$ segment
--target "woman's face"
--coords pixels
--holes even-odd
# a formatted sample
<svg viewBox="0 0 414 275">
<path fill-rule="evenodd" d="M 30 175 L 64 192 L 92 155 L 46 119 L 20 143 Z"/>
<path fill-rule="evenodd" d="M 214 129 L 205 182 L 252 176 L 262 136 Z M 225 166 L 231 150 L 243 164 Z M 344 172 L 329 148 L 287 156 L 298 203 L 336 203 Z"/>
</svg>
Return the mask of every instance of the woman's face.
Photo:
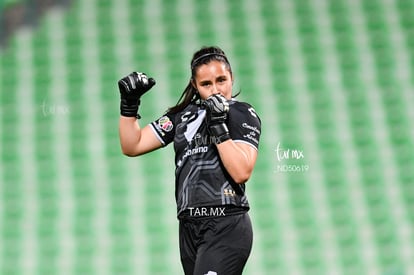
<svg viewBox="0 0 414 275">
<path fill-rule="evenodd" d="M 200 97 L 204 100 L 210 96 L 215 94 L 219 94 L 223 95 L 226 99 L 230 100 L 232 95 L 232 88 L 233 80 L 232 75 L 228 69 L 225 63 L 217 60 L 213 60 L 206 64 L 202 64 L 196 69 L 196 73 L 193 81 L 192 82 L 193 86 L 199 91 Z"/>
</svg>

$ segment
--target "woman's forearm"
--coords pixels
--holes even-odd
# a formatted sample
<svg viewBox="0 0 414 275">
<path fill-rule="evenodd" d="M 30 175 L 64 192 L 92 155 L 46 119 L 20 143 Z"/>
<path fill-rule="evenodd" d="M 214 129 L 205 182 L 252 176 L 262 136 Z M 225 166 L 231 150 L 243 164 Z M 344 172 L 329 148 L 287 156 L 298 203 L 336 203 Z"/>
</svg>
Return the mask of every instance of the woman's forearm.
<svg viewBox="0 0 414 275">
<path fill-rule="evenodd" d="M 241 143 L 236 143 L 232 140 L 228 140 L 222 143 L 216 145 L 219 152 L 220 157 L 227 171 L 236 183 L 245 183 L 250 177 L 254 167 L 256 159 L 257 152 L 249 145 Z"/>
<path fill-rule="evenodd" d="M 133 156 L 137 155 L 137 148 L 141 138 L 141 130 L 137 121 L 136 117 L 130 117 L 120 116 L 119 123 L 119 135 L 122 153 L 129 156 Z"/>
</svg>

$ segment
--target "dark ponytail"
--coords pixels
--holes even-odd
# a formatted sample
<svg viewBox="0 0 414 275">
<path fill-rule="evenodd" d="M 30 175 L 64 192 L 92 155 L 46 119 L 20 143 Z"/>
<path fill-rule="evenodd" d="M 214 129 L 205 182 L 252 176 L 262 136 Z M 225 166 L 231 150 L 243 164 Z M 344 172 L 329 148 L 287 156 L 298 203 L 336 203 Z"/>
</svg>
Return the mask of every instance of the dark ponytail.
<svg viewBox="0 0 414 275">
<path fill-rule="evenodd" d="M 232 73 L 230 64 L 223 50 L 218 47 L 212 46 L 214 47 L 202 47 L 199 51 L 195 52 L 191 61 L 191 78 L 189 82 L 184 90 L 175 106 L 171 107 L 166 111 L 169 113 L 176 113 L 181 111 L 186 108 L 189 104 L 199 102 L 201 99 L 197 89 L 193 86 L 196 70 L 200 65 L 206 64 L 213 60 L 221 61 L 221 62 L 225 63 L 231 75 Z"/>
<path fill-rule="evenodd" d="M 190 80 L 188 84 L 181 95 L 176 105 L 172 107 L 169 108 L 167 112 L 170 113 L 176 113 L 181 111 L 187 106 L 191 103 L 195 102 L 200 99 L 198 92 L 193 85 Z"/>
</svg>

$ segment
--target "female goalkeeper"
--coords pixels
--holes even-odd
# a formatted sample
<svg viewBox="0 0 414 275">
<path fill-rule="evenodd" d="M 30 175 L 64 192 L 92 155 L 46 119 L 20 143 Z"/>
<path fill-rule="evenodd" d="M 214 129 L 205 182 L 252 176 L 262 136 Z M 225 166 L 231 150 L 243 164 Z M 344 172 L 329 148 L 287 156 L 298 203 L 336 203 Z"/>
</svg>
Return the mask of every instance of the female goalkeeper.
<svg viewBox="0 0 414 275">
<path fill-rule="evenodd" d="M 121 99 L 120 107 L 119 134 L 122 151 L 126 156 L 138 156 L 170 144 L 174 143 L 176 172 L 175 179 L 175 192 L 179 225 L 179 239 L 181 262 L 186 275 L 222 275 L 241 274 L 251 251 L 253 234 L 250 219 L 248 213 L 249 205 L 245 192 L 245 184 L 251 175 L 256 161 L 261 128 L 261 122 L 256 112 L 249 104 L 237 101 L 232 97 L 233 75 L 229 61 L 224 52 L 218 47 L 203 47 L 193 55 L 191 63 L 191 78 L 177 104 L 169 109 L 159 118 L 141 129 L 137 119 L 141 96 L 155 85 L 154 78 L 149 78 L 143 73 L 134 72 L 118 81 Z"/>
</svg>

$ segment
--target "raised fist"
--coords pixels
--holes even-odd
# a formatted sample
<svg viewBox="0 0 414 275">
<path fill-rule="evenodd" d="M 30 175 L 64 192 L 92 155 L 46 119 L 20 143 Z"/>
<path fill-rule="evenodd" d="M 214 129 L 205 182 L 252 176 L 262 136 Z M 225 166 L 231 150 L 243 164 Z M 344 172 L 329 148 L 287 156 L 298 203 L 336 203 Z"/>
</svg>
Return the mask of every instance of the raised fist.
<svg viewBox="0 0 414 275">
<path fill-rule="evenodd" d="M 120 110 L 121 115 L 129 117 L 136 117 L 141 118 L 138 114 L 138 110 L 140 103 L 140 99 L 142 95 L 148 91 L 154 86 L 156 82 L 153 78 L 148 78 L 146 74 L 138 72 L 134 72 L 118 81 L 118 86 L 120 93 L 121 97 Z"/>
<path fill-rule="evenodd" d="M 229 109 L 229 105 L 226 98 L 218 93 L 207 98 L 203 103 L 206 109 L 207 113 L 206 117 L 207 121 L 208 124 L 223 123 L 225 122 Z"/>
<path fill-rule="evenodd" d="M 118 86 L 121 94 L 132 94 L 136 95 L 140 97 L 154 86 L 156 82 L 153 78 L 148 78 L 146 74 L 144 73 L 138 72 L 134 72 L 118 81 Z"/>
<path fill-rule="evenodd" d="M 229 104 L 226 98 L 220 94 L 216 94 L 209 97 L 203 102 L 203 106 L 205 107 L 206 111 L 206 116 L 205 120 L 207 124 L 208 130 L 211 136 L 215 137 L 216 144 L 221 143 L 231 138 L 229 132 L 226 122 L 227 117 L 229 110 Z"/>
</svg>

